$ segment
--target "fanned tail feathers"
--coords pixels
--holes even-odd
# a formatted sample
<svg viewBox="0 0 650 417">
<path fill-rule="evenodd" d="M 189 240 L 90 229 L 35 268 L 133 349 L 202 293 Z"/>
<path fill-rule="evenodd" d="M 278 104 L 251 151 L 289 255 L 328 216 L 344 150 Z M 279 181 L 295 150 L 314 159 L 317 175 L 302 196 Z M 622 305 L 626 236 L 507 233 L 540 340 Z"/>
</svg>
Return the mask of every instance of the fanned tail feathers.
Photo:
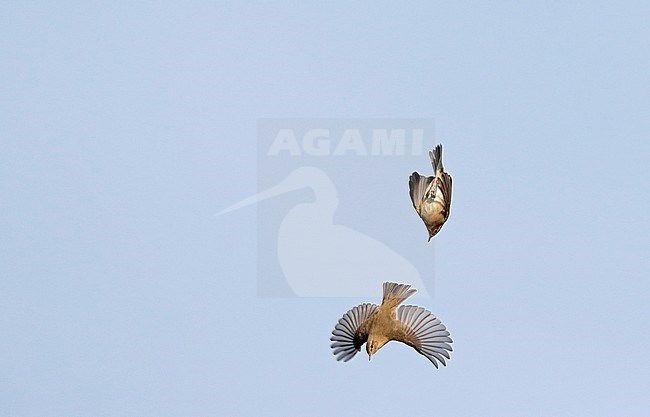
<svg viewBox="0 0 650 417">
<path fill-rule="evenodd" d="M 389 282 L 385 282 L 383 285 L 383 293 L 382 306 L 395 307 L 404 301 L 417 291 L 409 285 L 405 284 L 400 284 Z"/>
</svg>

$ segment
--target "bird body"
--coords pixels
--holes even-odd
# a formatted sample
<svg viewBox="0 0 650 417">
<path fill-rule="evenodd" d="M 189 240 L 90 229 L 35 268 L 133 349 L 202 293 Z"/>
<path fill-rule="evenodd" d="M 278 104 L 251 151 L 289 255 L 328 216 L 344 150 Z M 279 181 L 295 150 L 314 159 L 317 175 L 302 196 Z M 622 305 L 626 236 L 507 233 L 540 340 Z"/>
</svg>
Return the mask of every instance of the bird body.
<svg viewBox="0 0 650 417">
<path fill-rule="evenodd" d="M 409 187 L 411 200 L 416 211 L 425 224 L 429 233 L 429 240 L 438 233 L 448 218 L 450 213 L 452 189 L 452 178 L 444 169 L 442 158 L 442 145 L 438 144 L 429 154 L 434 172 L 434 176 L 425 177 L 416 172 L 412 173 L 409 179 Z"/>
<path fill-rule="evenodd" d="M 398 306 L 405 300 L 416 292 L 410 285 L 387 282 L 383 284 L 383 300 L 380 306 L 368 303 L 357 306 L 348 311 L 337 323 L 331 337 L 333 353 L 339 360 L 348 361 L 360 351 L 362 345 L 366 342 L 366 350 L 370 359 L 379 349 L 391 340 L 402 342 L 414 348 L 432 362 L 437 369 L 439 363 L 446 365 L 445 358 L 449 360 L 452 340 L 446 328 L 438 318 L 430 312 L 420 307 L 407 305 Z"/>
</svg>

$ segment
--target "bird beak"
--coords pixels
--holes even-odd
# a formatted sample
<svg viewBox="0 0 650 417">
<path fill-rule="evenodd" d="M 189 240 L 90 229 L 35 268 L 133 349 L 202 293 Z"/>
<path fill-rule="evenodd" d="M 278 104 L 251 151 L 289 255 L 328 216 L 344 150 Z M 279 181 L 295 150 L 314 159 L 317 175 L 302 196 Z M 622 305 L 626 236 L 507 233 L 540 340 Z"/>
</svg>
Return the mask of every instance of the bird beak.
<svg viewBox="0 0 650 417">
<path fill-rule="evenodd" d="M 220 216 L 226 213 L 237 210 L 242 208 L 262 201 L 297 189 L 301 188 L 300 184 L 296 184 L 287 177 L 277 185 L 244 199 L 237 203 L 220 211 L 220 212 L 215 215 Z"/>
<path fill-rule="evenodd" d="M 428 242 L 430 242 L 431 238 L 432 240 L 433 235 L 430 235 L 428 239 Z"/>
</svg>

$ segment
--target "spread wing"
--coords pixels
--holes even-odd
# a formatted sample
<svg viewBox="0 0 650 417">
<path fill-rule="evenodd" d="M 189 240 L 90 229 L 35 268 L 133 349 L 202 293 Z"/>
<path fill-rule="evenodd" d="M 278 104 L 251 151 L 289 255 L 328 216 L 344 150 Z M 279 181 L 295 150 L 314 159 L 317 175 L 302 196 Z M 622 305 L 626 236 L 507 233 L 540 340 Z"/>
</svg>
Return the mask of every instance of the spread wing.
<svg viewBox="0 0 650 417">
<path fill-rule="evenodd" d="M 422 176 L 416 172 L 413 172 L 409 178 L 409 182 L 410 196 L 414 207 L 418 214 L 420 214 L 420 206 L 424 199 L 427 191 L 429 189 L 430 183 L 434 181 L 435 177 L 431 176 L 427 177 Z"/>
<path fill-rule="evenodd" d="M 348 361 L 358 353 L 361 347 L 366 341 L 368 337 L 368 333 L 363 324 L 368 317 L 377 311 L 378 306 L 370 303 L 365 303 L 355 307 L 346 312 L 336 325 L 331 337 L 333 353 L 336 357 L 337 361 Z"/>
<path fill-rule="evenodd" d="M 408 305 L 399 307 L 396 317 L 402 324 L 401 332 L 401 336 L 398 340 L 413 347 L 417 352 L 423 355 L 432 362 L 437 369 L 439 362 L 446 366 L 445 358 L 450 359 L 449 353 L 453 350 L 450 344 L 453 342 L 444 324 L 432 313 L 421 307 Z"/>
</svg>

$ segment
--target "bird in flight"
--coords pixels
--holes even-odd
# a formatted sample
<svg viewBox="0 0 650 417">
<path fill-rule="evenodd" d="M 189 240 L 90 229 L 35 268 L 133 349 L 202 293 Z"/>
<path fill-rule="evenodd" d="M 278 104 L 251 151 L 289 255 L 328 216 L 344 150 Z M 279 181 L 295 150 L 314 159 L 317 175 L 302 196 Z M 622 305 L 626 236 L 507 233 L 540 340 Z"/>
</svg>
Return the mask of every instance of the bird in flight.
<svg viewBox="0 0 650 417">
<path fill-rule="evenodd" d="M 442 158 L 442 145 L 438 144 L 433 150 L 428 153 L 434 170 L 434 176 L 425 177 L 416 172 L 412 173 L 409 179 L 410 196 L 415 210 L 423 221 L 429 233 L 429 241 L 438 233 L 449 217 L 452 193 L 452 178 L 444 169 Z"/>
<path fill-rule="evenodd" d="M 438 362 L 446 366 L 445 358 L 450 359 L 451 346 L 452 340 L 444 324 L 432 313 L 421 307 L 406 305 L 398 306 L 417 291 L 409 285 L 386 282 L 383 285 L 383 298 L 380 306 L 369 303 L 359 305 L 351 309 L 340 319 L 332 332 L 331 347 L 338 361 L 348 361 L 358 353 L 365 342 L 369 360 L 375 353 L 388 342 L 393 340 L 405 343 L 427 358 L 438 369 Z"/>
</svg>

